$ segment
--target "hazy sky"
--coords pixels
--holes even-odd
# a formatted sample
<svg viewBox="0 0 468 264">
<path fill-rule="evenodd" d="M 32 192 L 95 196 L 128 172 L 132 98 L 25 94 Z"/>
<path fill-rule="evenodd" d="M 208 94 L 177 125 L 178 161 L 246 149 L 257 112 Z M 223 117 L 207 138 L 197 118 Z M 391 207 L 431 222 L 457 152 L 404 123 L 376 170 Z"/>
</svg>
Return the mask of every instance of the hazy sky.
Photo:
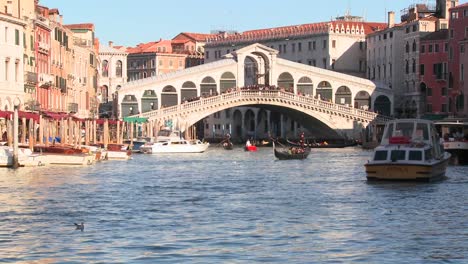
<svg viewBox="0 0 468 264">
<path fill-rule="evenodd" d="M 327 21 L 350 10 L 351 15 L 365 16 L 367 21 L 380 22 L 386 22 L 386 11 L 394 10 L 399 21 L 400 10 L 407 7 L 415 2 L 427 2 L 423 0 L 330 0 L 323 1 L 315 0 L 237 0 L 233 1 L 221 0 L 172 0 L 167 1 L 151 0 L 142 0 L 136 1 L 120 0 L 40 0 L 40 4 L 52 8 L 58 8 L 64 19 L 65 24 L 83 23 L 94 22 L 96 29 L 96 35 L 103 44 L 111 40 L 117 45 L 134 46 L 141 43 L 162 39 L 170 39 L 182 32 L 210 33 L 211 30 L 235 30 L 239 31 Z M 460 2 L 465 4 L 466 0 L 461 0 Z"/>
</svg>

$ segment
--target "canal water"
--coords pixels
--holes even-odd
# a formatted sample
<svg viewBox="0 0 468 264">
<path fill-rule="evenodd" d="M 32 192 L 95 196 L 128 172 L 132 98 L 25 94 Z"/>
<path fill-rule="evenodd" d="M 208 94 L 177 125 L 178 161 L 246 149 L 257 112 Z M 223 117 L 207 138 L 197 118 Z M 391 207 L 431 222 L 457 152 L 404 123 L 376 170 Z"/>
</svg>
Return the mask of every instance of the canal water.
<svg viewBox="0 0 468 264">
<path fill-rule="evenodd" d="M 275 161 L 271 148 L 262 148 L 256 153 L 246 153 L 240 148 L 231 151 L 210 147 L 209 151 L 202 154 L 170 155 L 136 155 L 129 162 L 109 161 L 86 167 L 54 167 L 24 168 L 14 171 L 5 169 L 0 171 L 0 262 L 15 263 L 260 263 L 468 263 L 468 167 L 449 167 L 446 180 L 434 183 L 370 183 L 366 181 L 363 165 L 372 153 L 357 148 L 337 149 L 314 149 L 306 161 Z M 84 231 L 75 230 L 75 223 L 84 222 Z"/>
</svg>

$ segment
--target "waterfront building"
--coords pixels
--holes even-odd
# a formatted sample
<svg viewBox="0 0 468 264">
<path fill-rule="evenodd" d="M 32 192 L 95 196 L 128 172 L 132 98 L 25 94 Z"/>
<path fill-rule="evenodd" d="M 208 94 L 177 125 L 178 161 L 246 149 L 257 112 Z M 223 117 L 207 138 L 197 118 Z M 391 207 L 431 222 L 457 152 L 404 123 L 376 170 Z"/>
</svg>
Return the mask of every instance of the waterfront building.
<svg viewBox="0 0 468 264">
<path fill-rule="evenodd" d="M 35 49 L 36 53 L 36 66 L 38 82 L 33 96 L 27 103 L 26 109 L 33 111 L 38 111 L 41 109 L 48 109 L 49 96 L 49 92 L 52 86 L 55 82 L 55 78 L 51 73 L 51 29 L 49 17 L 49 9 L 40 5 L 36 6 L 35 33 L 36 45 Z"/>
<path fill-rule="evenodd" d="M 468 114 L 467 107 L 465 106 L 467 103 L 467 97 L 468 93 L 462 89 L 464 85 L 465 81 L 464 77 L 468 61 L 460 59 L 465 55 L 467 47 L 465 43 L 468 36 L 468 3 L 453 7 L 447 11 L 450 13 L 449 28 L 448 45 L 449 75 L 448 79 L 449 97 L 449 111 L 454 115 L 464 115 Z"/>
<path fill-rule="evenodd" d="M 255 43 L 260 43 L 270 47 L 279 51 L 279 57 L 296 62 L 335 71 L 360 77 L 364 77 L 366 70 L 366 46 L 365 48 L 366 35 L 376 31 L 384 29 L 387 25 L 385 23 L 367 22 L 362 17 L 351 16 L 350 14 L 337 18 L 333 21 L 254 30 L 231 34 L 225 33 L 220 34 L 215 38 L 210 40 L 205 46 L 205 62 L 211 62 L 220 59 L 225 55 L 245 46 Z"/>
<path fill-rule="evenodd" d="M 68 76 L 70 81 L 73 85 L 68 86 L 71 88 L 74 86 L 74 93 L 68 93 L 69 105 L 68 112 L 78 113 L 79 117 L 93 118 L 97 117 L 99 104 L 98 93 L 98 76 L 99 58 L 98 54 L 99 50 L 99 43 L 95 36 L 95 28 L 93 23 L 84 23 L 82 24 L 78 24 L 66 25 L 65 28 L 71 32 L 71 35 L 67 36 L 66 41 L 72 43 L 74 53 L 79 55 L 72 60 L 73 63 Z M 73 41 L 67 41 L 71 37 Z"/>
<path fill-rule="evenodd" d="M 204 47 L 206 43 L 209 39 L 213 39 L 217 34 L 192 33 L 192 32 L 182 32 L 173 38 L 172 41 L 173 52 L 178 53 L 184 53 L 188 54 L 185 64 L 186 68 L 194 66 L 204 64 L 204 54 L 205 52 Z"/>
<path fill-rule="evenodd" d="M 448 28 L 448 13 L 449 8 L 456 5 L 459 1 L 447 0 L 437 0 L 435 4 L 428 3 L 414 4 L 405 9 L 401 10 L 401 23 L 396 24 L 394 18 L 394 13 L 390 11 L 388 21 L 389 29 L 377 32 L 368 36 L 367 41 L 368 62 L 367 77 L 373 79 L 380 81 L 388 82 L 394 91 L 397 104 L 395 106 L 395 113 L 397 117 L 419 117 L 425 113 L 427 108 L 426 97 L 426 84 L 420 81 L 420 53 L 421 39 L 433 32 Z"/>
<path fill-rule="evenodd" d="M 98 85 L 100 89 L 98 97 L 100 103 L 99 108 L 99 115 L 102 117 L 115 117 L 119 114 L 115 112 L 117 109 L 117 93 L 123 84 L 127 82 L 127 58 L 128 54 L 123 46 L 114 46 L 112 41 L 109 41 L 108 45 L 100 45 L 99 50 L 99 59 L 101 63 L 99 70 L 99 81 Z"/>
<path fill-rule="evenodd" d="M 448 50 L 446 49 L 448 44 L 448 29 L 443 29 L 432 33 L 420 39 L 420 64 L 419 66 L 420 86 L 426 97 L 426 109 L 423 111 L 427 114 L 434 114 L 443 116 L 448 114 Z"/>
<path fill-rule="evenodd" d="M 464 116 L 468 116 L 468 63 L 468 51 L 467 53 L 466 51 L 461 54 L 460 59 L 460 69 L 461 73 L 460 77 L 461 79 L 460 86 L 461 84 L 460 90 L 462 91 L 463 95 L 463 100 L 464 104 L 463 111 L 460 113 Z M 466 40 L 460 41 L 460 45 L 464 45 L 465 49 L 468 47 L 468 37 Z"/>
<path fill-rule="evenodd" d="M 0 38 L 0 111 L 12 111 L 14 106 L 13 101 L 17 96 L 23 105 L 25 100 L 24 83 L 24 76 L 23 61 L 25 37 L 26 22 L 14 15 L 12 5 L 8 4 L 4 10 L 0 10 Z"/>
</svg>

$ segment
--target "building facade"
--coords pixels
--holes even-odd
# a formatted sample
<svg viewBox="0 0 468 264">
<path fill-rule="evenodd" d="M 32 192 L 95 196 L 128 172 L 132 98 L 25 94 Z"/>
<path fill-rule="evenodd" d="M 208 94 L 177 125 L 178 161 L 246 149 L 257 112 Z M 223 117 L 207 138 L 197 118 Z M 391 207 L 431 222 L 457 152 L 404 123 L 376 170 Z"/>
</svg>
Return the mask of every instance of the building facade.
<svg viewBox="0 0 468 264">
<path fill-rule="evenodd" d="M 347 15 L 333 21 L 320 23 L 297 25 L 266 29 L 252 30 L 234 34 L 220 34 L 215 38 L 210 40 L 205 46 L 205 62 L 211 62 L 220 59 L 225 55 L 245 46 L 258 42 L 268 46 L 279 51 L 279 56 L 285 59 L 304 64 L 331 70 L 364 78 L 366 70 L 366 48 L 365 43 L 367 34 L 386 28 L 387 24 L 381 23 L 365 22 L 363 18 Z"/>
<path fill-rule="evenodd" d="M 448 29 L 438 31 L 434 32 L 422 38 L 420 45 L 420 59 L 419 72 L 422 92 L 425 92 L 426 100 L 425 98 L 426 104 L 425 114 L 448 115 L 448 50 L 446 49 L 448 42 Z"/>
<path fill-rule="evenodd" d="M 99 68 L 99 81 L 98 85 L 100 89 L 98 97 L 100 103 L 99 110 L 99 115 L 103 117 L 118 117 L 117 108 L 117 92 L 127 80 L 127 58 L 128 54 L 124 47 L 114 47 L 113 43 L 111 40 L 107 46 L 100 46 L 99 53 L 99 57 L 101 64 Z"/>
<path fill-rule="evenodd" d="M 25 33 L 26 23 L 22 20 L 13 16 L 9 13 L 4 13 L 0 12 L 0 93 L 0 110 L 5 111 L 13 111 L 15 97 L 19 99 L 21 104 L 24 104 L 25 98 L 24 85 L 23 54 L 24 37 Z"/>
<path fill-rule="evenodd" d="M 468 37 L 468 3 L 466 3 L 449 9 L 450 14 L 449 27 L 448 55 L 449 63 L 449 83 L 448 87 L 450 91 L 449 94 L 449 111 L 454 115 L 465 113 L 465 104 L 468 103 L 464 100 L 466 95 L 462 88 L 464 84 L 464 74 L 465 68 L 468 62 L 461 59 L 466 54 L 466 47 L 465 42 Z"/>
</svg>

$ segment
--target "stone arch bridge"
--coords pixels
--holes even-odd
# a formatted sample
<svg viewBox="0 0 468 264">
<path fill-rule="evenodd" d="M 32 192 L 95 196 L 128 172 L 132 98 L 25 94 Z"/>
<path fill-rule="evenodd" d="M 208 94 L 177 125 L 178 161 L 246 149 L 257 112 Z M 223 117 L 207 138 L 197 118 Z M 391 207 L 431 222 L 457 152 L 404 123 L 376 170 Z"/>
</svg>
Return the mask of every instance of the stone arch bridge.
<svg viewBox="0 0 468 264">
<path fill-rule="evenodd" d="M 225 55 L 218 61 L 166 74 L 126 83 L 119 92 L 120 117 L 137 115 L 148 118 L 155 127 L 162 125 L 164 121 L 171 120 L 177 123 L 180 130 L 185 130 L 190 126 L 210 115 L 226 109 L 244 106 L 261 107 L 274 111 L 282 108 L 298 119 L 302 119 L 309 130 L 319 130 L 323 133 L 342 131 L 353 133 L 377 119 L 382 120 L 393 113 L 393 95 L 391 90 L 381 87 L 368 80 L 278 58 L 278 51 L 260 44 L 254 44 Z"/>
</svg>

